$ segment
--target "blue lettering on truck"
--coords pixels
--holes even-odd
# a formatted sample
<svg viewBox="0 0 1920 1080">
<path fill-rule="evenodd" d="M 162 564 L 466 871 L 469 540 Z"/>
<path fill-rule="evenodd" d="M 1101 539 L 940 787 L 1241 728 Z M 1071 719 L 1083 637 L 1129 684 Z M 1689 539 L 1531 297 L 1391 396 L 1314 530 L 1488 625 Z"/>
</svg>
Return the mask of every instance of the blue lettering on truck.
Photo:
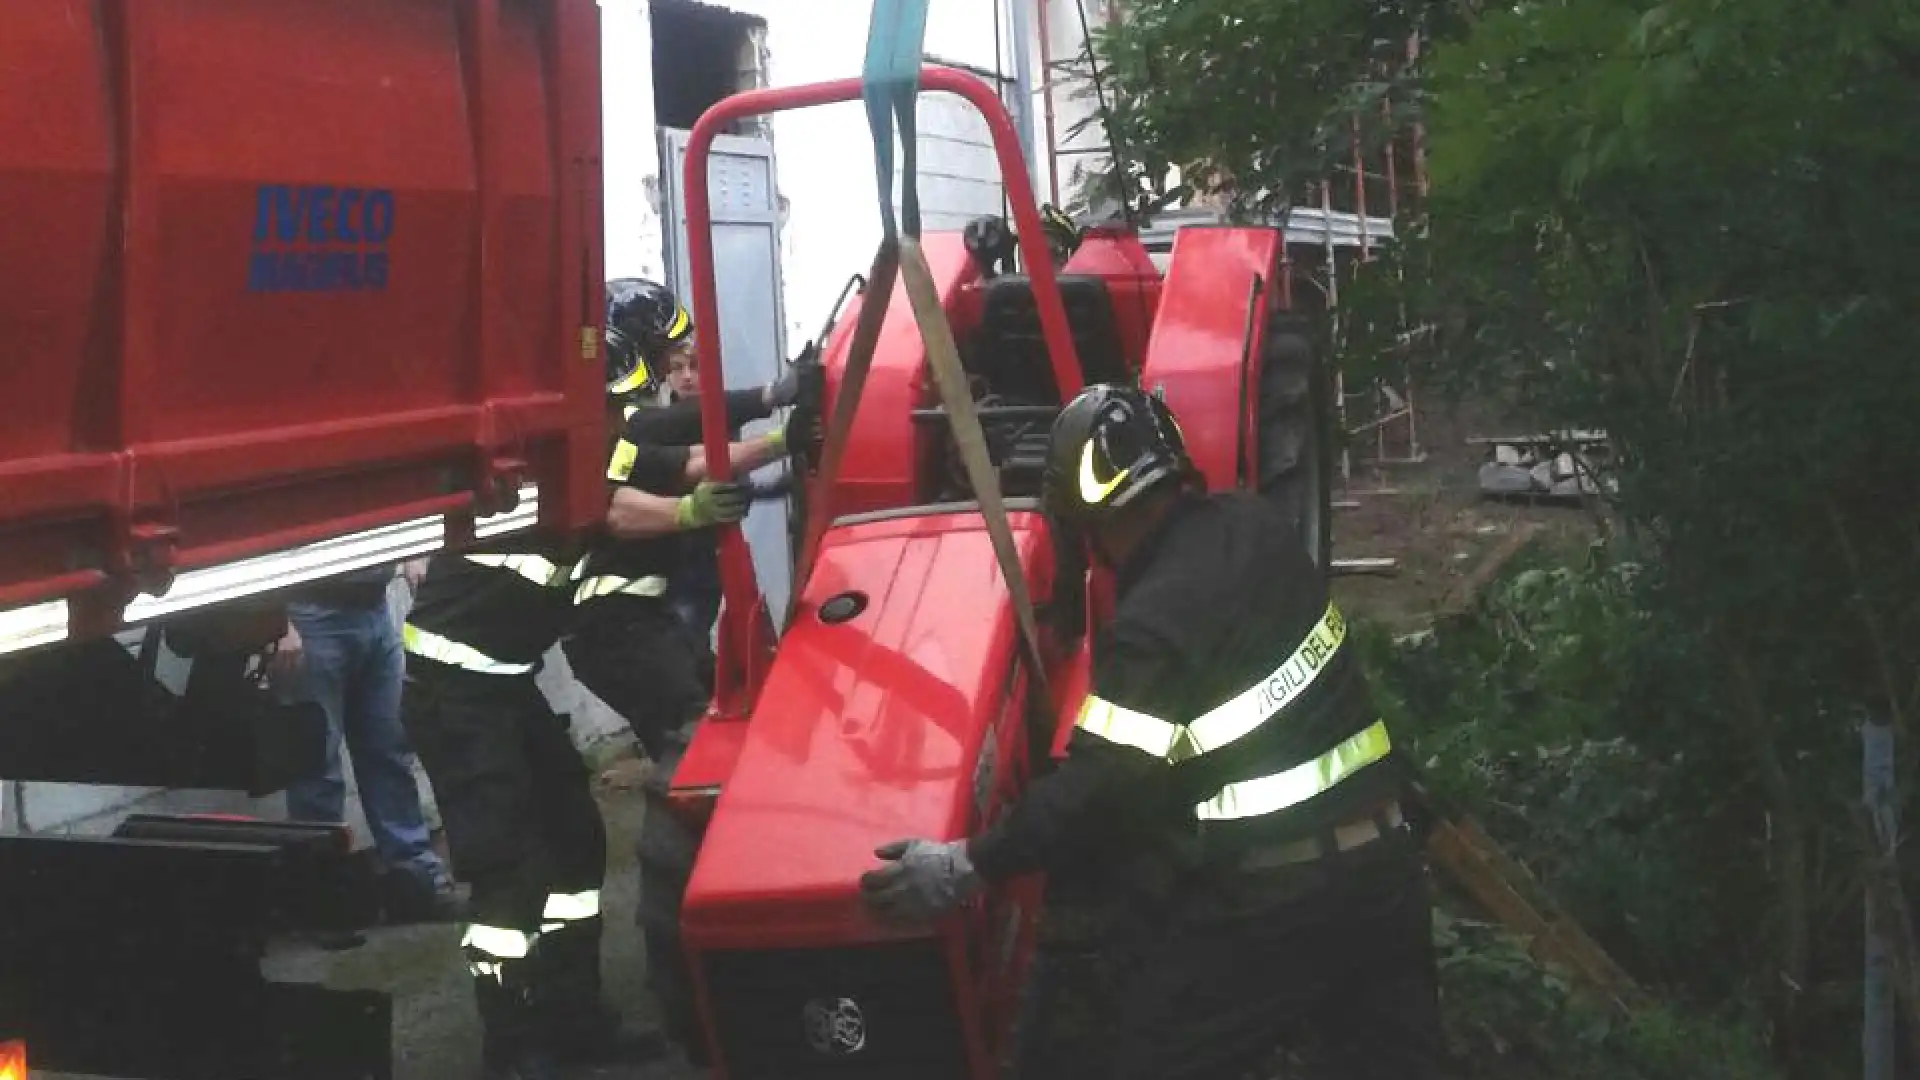
<svg viewBox="0 0 1920 1080">
<path fill-rule="evenodd" d="M 395 202 L 392 189 L 301 185 L 261 185 L 256 192 L 255 220 L 247 273 L 247 289 L 255 292 L 385 290 L 389 267 L 387 244 L 395 224 Z"/>
</svg>

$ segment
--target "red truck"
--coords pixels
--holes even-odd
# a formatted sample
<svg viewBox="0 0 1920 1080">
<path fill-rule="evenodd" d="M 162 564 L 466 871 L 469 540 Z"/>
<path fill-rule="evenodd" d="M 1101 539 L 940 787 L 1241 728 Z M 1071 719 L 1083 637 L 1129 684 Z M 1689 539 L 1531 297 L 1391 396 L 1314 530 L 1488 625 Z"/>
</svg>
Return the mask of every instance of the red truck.
<svg viewBox="0 0 1920 1080">
<path fill-rule="evenodd" d="M 245 677 L 247 659 L 280 632 L 274 590 L 519 529 L 574 533 L 604 515 L 599 10 L 584 0 L 7 0 L 0 64 L 0 584 L 0 774 L 8 779 L 276 791 L 317 762 L 323 719 L 272 705 Z M 324 919 L 338 830 L 152 816 L 128 820 L 112 838 L 0 837 L 0 1039 L 25 1034 L 36 1068 L 140 1077 L 388 1076 L 390 1036 L 386 997 L 263 983 L 257 962 L 270 925 Z M 185 695 L 161 693 L 151 675 L 161 639 L 194 662 Z M 137 654 L 111 635 L 146 629 Z"/>
</svg>

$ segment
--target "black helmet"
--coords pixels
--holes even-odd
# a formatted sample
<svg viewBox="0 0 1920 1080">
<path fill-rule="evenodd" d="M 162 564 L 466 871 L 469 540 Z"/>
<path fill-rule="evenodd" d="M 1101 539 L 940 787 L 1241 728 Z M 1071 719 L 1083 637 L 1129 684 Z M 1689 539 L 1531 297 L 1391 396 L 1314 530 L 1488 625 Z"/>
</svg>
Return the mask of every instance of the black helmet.
<svg viewBox="0 0 1920 1080">
<path fill-rule="evenodd" d="M 1040 206 L 1040 214 L 1047 239 L 1057 261 L 1064 263 L 1076 253 L 1081 243 L 1082 231 L 1072 218 L 1049 202 Z"/>
<path fill-rule="evenodd" d="M 1063 408 L 1052 426 L 1047 464 L 1043 482 L 1043 499 L 1049 511 L 1064 521 L 1086 522 L 1100 519 L 1136 501 L 1145 492 L 1165 482 L 1182 482 L 1195 472 L 1176 419 L 1160 397 L 1127 385 L 1097 384 L 1086 387 Z"/>
<path fill-rule="evenodd" d="M 607 393 L 614 397 L 626 397 L 652 389 L 666 351 L 690 338 L 694 328 L 690 315 L 668 288 L 656 282 L 635 277 L 610 280 L 606 286 Z"/>
</svg>

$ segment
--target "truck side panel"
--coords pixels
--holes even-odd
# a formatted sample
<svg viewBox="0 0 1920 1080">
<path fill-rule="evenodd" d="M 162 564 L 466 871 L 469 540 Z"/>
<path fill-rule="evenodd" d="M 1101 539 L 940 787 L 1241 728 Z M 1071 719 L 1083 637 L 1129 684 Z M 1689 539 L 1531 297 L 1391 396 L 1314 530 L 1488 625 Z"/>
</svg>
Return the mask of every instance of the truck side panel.
<svg viewBox="0 0 1920 1080">
<path fill-rule="evenodd" d="M 465 514 L 501 510 L 495 494 L 537 484 L 541 525 L 572 529 L 598 517 L 600 258 L 598 9 L 585 0 L 13 0 L 0 60 L 0 336 L 0 607 L 68 597 L 109 577 L 206 566 L 398 521 L 444 514 L 450 541 L 463 538 Z"/>
</svg>

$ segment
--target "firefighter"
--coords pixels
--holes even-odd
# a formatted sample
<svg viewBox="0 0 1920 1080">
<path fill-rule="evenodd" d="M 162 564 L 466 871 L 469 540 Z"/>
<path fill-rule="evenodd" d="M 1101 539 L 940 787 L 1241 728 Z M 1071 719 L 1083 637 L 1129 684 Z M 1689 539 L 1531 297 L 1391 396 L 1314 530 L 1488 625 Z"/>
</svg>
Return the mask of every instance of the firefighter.
<svg viewBox="0 0 1920 1080">
<path fill-rule="evenodd" d="M 744 488 L 729 484 L 711 502 L 661 503 L 685 511 L 650 535 L 597 544 L 576 568 L 576 617 L 565 647 L 568 660 L 579 680 L 630 723 L 647 754 L 658 763 L 682 727 L 699 714 L 709 694 L 707 644 L 715 610 L 702 603 L 700 578 L 689 581 L 688 568 L 712 562 L 712 527 L 741 520 L 748 506 Z M 694 381 L 684 373 L 691 363 L 693 324 L 688 314 L 664 285 L 638 279 L 623 279 L 608 284 L 609 403 L 622 429 L 609 460 L 608 481 L 665 500 L 707 479 Z M 818 374 L 796 366 L 774 384 L 727 393 L 728 422 L 733 430 L 796 402 L 803 380 Z M 728 444 L 731 468 L 742 475 L 786 454 L 785 428 Z M 678 372 L 679 400 L 664 404 L 655 372 Z M 643 451 L 654 467 L 636 470 L 633 463 Z M 673 600 L 694 600 L 694 611 L 682 613 Z"/>
<path fill-rule="evenodd" d="M 673 586 L 699 590 L 700 580 L 687 581 L 688 562 L 712 558 L 713 527 L 742 520 L 749 504 L 744 486 L 707 484 L 695 380 L 689 379 L 693 329 L 691 319 L 670 292 L 656 283 L 627 279 L 608 286 L 609 404 L 623 430 L 610 456 L 607 480 L 619 486 L 618 498 L 648 499 L 672 512 L 653 516 L 657 527 L 595 546 L 575 569 L 574 601 L 579 609 L 565 647 L 569 663 L 580 682 L 628 721 L 653 764 L 643 790 L 649 802 L 640 843 L 641 895 L 638 917 L 647 945 L 647 974 L 669 1034 L 697 1058 L 691 999 L 678 944 L 677 913 L 694 848 L 664 804 L 670 778 L 710 695 L 710 608 L 685 616 L 671 604 Z M 820 378 L 817 365 L 796 365 L 773 384 L 727 393 L 728 423 L 734 429 L 797 401 L 805 384 Z M 816 419 L 811 409 L 796 409 L 783 429 L 728 444 L 731 468 L 742 475 L 787 453 L 787 429 L 812 431 Z M 653 372 L 676 372 L 682 398 L 666 404 Z M 672 500 L 690 485 L 699 485 L 685 501 Z M 698 498 L 703 487 L 714 494 L 710 502 Z"/>
<path fill-rule="evenodd" d="M 1440 1036 L 1423 862 L 1399 802 L 1409 777 L 1372 707 L 1342 619 L 1283 509 L 1253 493 L 1205 494 L 1172 414 L 1158 397 L 1131 387 L 1095 385 L 1067 404 L 1054 424 L 1042 498 L 1056 520 L 1084 534 L 1093 557 L 1115 572 L 1115 612 L 1095 641 L 1091 690 L 1081 703 L 1066 759 L 980 835 L 957 841 L 899 840 L 876 850 L 883 863 L 860 880 L 869 904 L 883 917 L 927 920 L 958 906 L 984 886 L 1030 872 L 1092 866 L 1124 898 L 1135 928 L 1126 946 L 1131 977 L 1117 977 L 1105 1066 L 1080 1063 L 1066 1073 L 1125 1078 L 1234 1078 L 1262 1065 L 1292 1022 L 1310 1018 L 1329 1077 L 1417 1079 L 1437 1075 Z"/>
<path fill-rule="evenodd" d="M 600 997 L 600 891 L 605 871 L 605 833 L 585 766 L 571 740 L 566 719 L 554 714 L 535 680 L 543 655 L 560 641 L 574 614 L 575 561 L 557 545 L 516 538 L 432 558 L 402 633 L 408 660 L 402 719 L 435 788 L 455 866 L 472 887 L 469 923 L 462 938 L 484 1031 L 488 1073 L 513 1080 L 546 1080 L 561 1063 L 631 1063 L 661 1055 L 660 1039 L 630 1037 Z M 612 537 L 637 539 L 672 530 L 677 522 L 718 518 L 741 497 L 738 486 L 701 483 L 677 498 L 651 495 L 627 484 L 614 489 L 607 508 L 606 530 Z M 685 454 L 624 445 L 621 467 L 634 476 L 672 475 L 685 465 Z M 632 375 L 619 369 L 610 352 L 609 392 Z"/>
</svg>

